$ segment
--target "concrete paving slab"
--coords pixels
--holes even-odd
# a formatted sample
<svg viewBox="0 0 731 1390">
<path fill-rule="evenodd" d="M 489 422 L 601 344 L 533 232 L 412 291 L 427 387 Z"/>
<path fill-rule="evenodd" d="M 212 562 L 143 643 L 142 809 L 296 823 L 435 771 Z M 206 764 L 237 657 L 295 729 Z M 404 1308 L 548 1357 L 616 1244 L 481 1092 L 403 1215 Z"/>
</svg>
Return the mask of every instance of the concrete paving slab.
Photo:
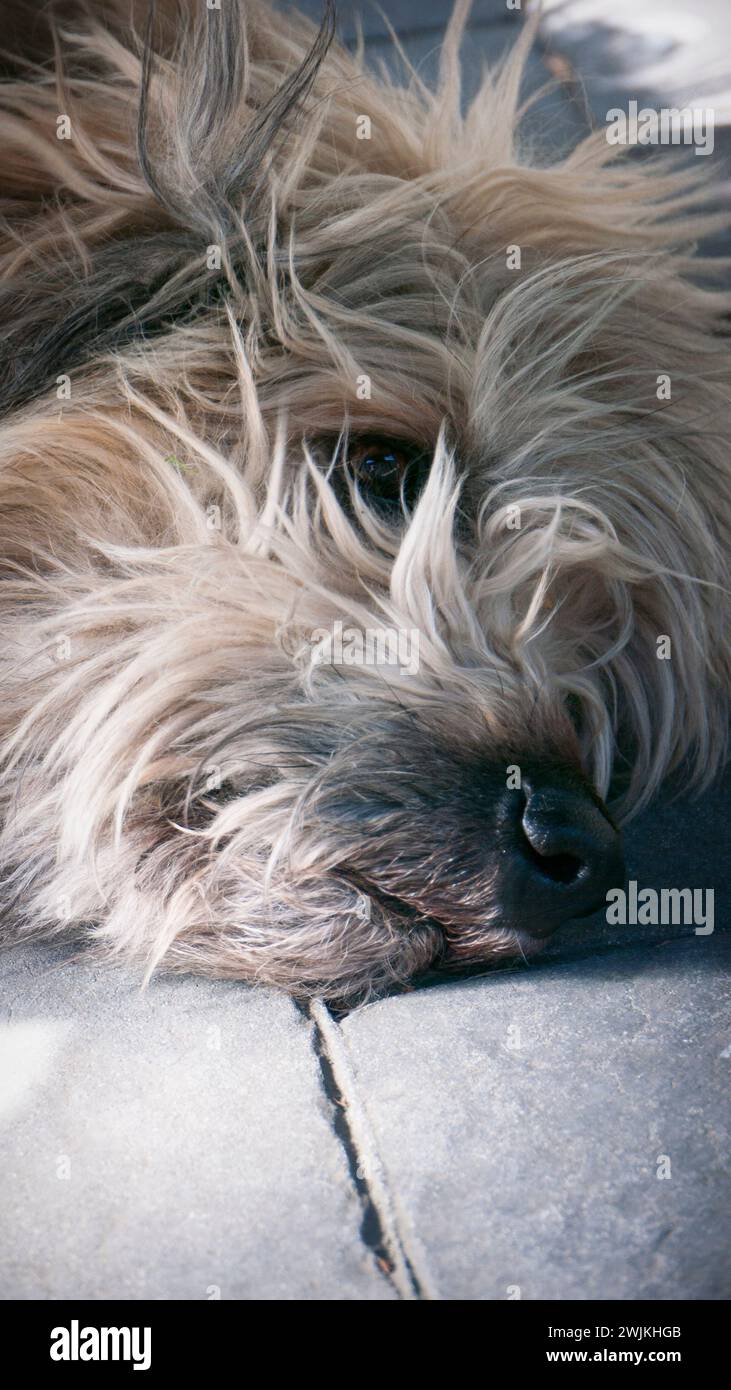
<svg viewBox="0 0 731 1390">
<path fill-rule="evenodd" d="M 617 107 L 627 113 L 629 101 L 637 101 L 639 110 L 690 107 L 702 115 L 706 154 L 696 160 L 689 147 L 681 144 L 661 148 L 678 162 L 700 163 L 717 193 L 718 209 L 728 210 L 731 193 L 731 6 L 727 0 L 646 0 L 639 6 L 635 0 L 619 0 L 608 8 L 604 0 L 544 0 L 539 36 L 546 63 L 568 78 L 566 89 L 575 100 L 579 91 L 596 129 L 606 129 L 609 112 Z M 703 250 L 710 255 L 731 255 L 731 234 L 721 231 L 704 240 Z M 655 157 L 657 147 L 637 148 L 634 157 Z"/>
<path fill-rule="evenodd" d="M 0 959 L 0 1298 L 378 1300 L 397 1297 L 361 1239 L 362 1211 L 332 1119 L 313 1046 L 312 1028 L 286 996 L 233 984 L 186 978 L 155 979 L 143 995 L 131 972 L 73 963 L 67 951 L 38 947 L 9 950 Z"/>
<path fill-rule="evenodd" d="M 384 37 L 389 33 L 386 17 L 398 34 L 406 37 L 429 30 L 438 30 L 446 27 L 454 7 L 453 0 L 336 0 L 339 33 L 347 42 L 356 36 L 358 17 L 365 38 Z M 470 26 L 503 22 L 509 12 L 505 0 L 473 0 L 470 16 Z M 289 8 L 296 8 L 317 22 L 321 19 L 324 7 L 323 0 L 295 0 Z M 519 22 L 522 15 L 516 12 Z"/>
<path fill-rule="evenodd" d="M 412 0 L 386 0 L 382 6 L 369 5 L 366 0 L 342 0 L 338 5 L 338 32 L 345 43 L 352 46 L 356 36 L 356 16 L 361 18 L 368 64 L 377 70 L 381 62 L 398 80 L 406 80 L 405 71 L 383 16 L 387 16 L 411 63 L 428 86 L 436 83 L 442 39 L 453 8 L 452 0 L 429 0 L 428 4 L 416 6 Z M 524 133 L 539 156 L 542 149 L 554 161 L 559 153 L 572 147 L 589 129 L 583 97 L 561 85 L 546 66 L 537 47 L 527 61 L 523 97 L 538 97 L 526 118 Z M 524 16 L 521 10 L 508 10 L 504 0 L 474 0 L 461 51 L 464 102 L 468 102 L 478 89 L 485 64 L 496 65 L 507 53 L 523 30 Z M 297 7 L 315 21 L 322 16 L 322 0 L 299 0 Z"/>
<path fill-rule="evenodd" d="M 638 885 L 638 892 L 647 888 L 701 890 L 704 907 L 712 899 L 714 932 L 731 932 L 731 860 L 728 853 L 728 808 L 731 801 L 731 771 L 694 800 L 673 800 L 669 791 L 625 828 L 624 837 L 627 877 Z M 625 925 L 607 924 L 606 913 L 601 913 L 561 930 L 546 946 L 546 955 L 569 959 L 577 952 L 584 954 L 600 946 L 634 943 L 648 945 L 675 937 L 696 938 L 696 924 L 686 922 L 678 911 L 678 920 L 646 925 L 629 922 Z"/>
<path fill-rule="evenodd" d="M 527 58 L 521 95 L 523 102 L 532 99 L 532 104 L 526 114 L 522 128 L 523 139 L 530 142 L 531 157 L 537 162 L 554 162 L 589 131 L 583 100 L 560 84 L 545 65 L 538 50 L 534 49 Z M 463 45 L 462 62 L 463 105 L 467 104 L 478 90 L 486 64 L 493 68 L 506 56 L 518 37 L 520 20 L 511 19 L 501 24 L 471 27 Z M 442 33 L 437 29 L 431 33 L 404 37 L 404 47 L 410 62 L 427 85 L 433 87 L 437 80 Z M 404 80 L 404 67 L 390 40 L 385 38 L 374 38 L 365 46 L 369 66 L 376 68 L 381 61 L 399 80 Z"/>
<path fill-rule="evenodd" d="M 553 52 L 563 53 L 583 80 L 599 122 L 603 124 L 608 107 L 626 103 L 628 95 L 637 99 L 640 106 L 661 104 L 712 107 L 717 125 L 731 125 L 731 8 L 726 0 L 642 0 L 614 0 L 610 7 L 604 0 L 529 0 L 533 9 L 541 9 L 541 34 Z"/>
<path fill-rule="evenodd" d="M 402 1245 L 422 1286 L 441 1299 L 719 1299 L 729 1296 L 729 1165 L 726 1128 L 729 1049 L 724 1016 L 730 941 L 716 937 L 646 948 L 619 950 L 604 956 L 426 990 L 366 1007 L 344 1019 L 340 1029 L 360 1107 L 366 1112 L 378 1163 L 399 1218 Z"/>
</svg>

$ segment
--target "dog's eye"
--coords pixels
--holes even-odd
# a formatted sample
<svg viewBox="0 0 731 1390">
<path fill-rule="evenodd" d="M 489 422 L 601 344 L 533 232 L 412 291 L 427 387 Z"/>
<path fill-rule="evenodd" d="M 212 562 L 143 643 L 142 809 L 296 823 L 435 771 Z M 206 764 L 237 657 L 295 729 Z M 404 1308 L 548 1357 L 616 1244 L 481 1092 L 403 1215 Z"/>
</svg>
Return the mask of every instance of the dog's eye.
<svg viewBox="0 0 731 1390">
<path fill-rule="evenodd" d="M 339 445 L 336 462 L 336 475 L 343 484 L 354 483 L 367 501 L 380 511 L 389 513 L 412 510 L 426 481 L 430 460 L 422 446 L 401 440 L 392 440 L 375 436 L 352 436 Z"/>
</svg>

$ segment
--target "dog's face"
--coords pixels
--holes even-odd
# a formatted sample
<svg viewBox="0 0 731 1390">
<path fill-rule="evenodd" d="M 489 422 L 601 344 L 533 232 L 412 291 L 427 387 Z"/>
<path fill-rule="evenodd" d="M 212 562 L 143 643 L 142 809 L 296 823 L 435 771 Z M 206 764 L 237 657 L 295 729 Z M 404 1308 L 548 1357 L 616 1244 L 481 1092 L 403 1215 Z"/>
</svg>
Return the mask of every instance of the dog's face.
<svg viewBox="0 0 731 1390">
<path fill-rule="evenodd" d="M 684 244 L 703 227 L 685 179 L 627 164 L 596 136 L 550 170 L 521 163 L 514 141 L 520 53 L 462 117 L 457 78 L 459 16 L 446 43 L 439 94 L 387 87 L 320 33 L 230 2 L 204 14 L 173 56 L 181 19 L 172 4 L 146 66 L 114 28 L 87 39 L 70 66 L 71 143 L 49 157 L 17 130 L 28 89 L 11 89 L 11 165 L 26 223 L 5 248 L 10 353 L 3 432 L 7 628 L 26 655 L 22 671 L 8 651 L 4 857 L 14 910 L 28 929 L 84 922 L 101 951 L 338 996 L 357 996 L 426 971 L 529 950 L 550 931 L 599 907 L 622 873 L 615 818 L 645 802 L 668 769 L 687 758 L 695 775 L 710 775 L 722 756 L 728 605 L 721 536 L 730 514 L 722 419 L 729 420 L 719 329 L 724 300 L 693 282 Z M 50 230 L 35 204 L 50 170 L 69 193 Z M 130 136 L 140 86 L 143 92 L 137 155 Z M 34 97 L 51 111 L 56 92 L 44 86 Z M 614 773 L 617 805 L 605 810 Z"/>
</svg>

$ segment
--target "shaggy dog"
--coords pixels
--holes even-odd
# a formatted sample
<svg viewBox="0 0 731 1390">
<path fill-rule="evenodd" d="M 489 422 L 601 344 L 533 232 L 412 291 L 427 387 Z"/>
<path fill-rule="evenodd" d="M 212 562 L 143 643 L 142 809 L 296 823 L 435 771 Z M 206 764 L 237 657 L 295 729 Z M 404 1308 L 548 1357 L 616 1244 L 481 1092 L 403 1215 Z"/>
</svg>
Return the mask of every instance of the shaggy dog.
<svg viewBox="0 0 731 1390">
<path fill-rule="evenodd" d="M 376 78 L 335 40 L 329 3 L 321 27 L 250 0 L 105 0 L 87 7 L 68 0 L 51 25 L 17 22 L 3 46 L 20 51 L 0 89 L 2 413 L 0 426 L 1 916 L 8 937 L 80 935 L 97 956 L 360 999 L 426 971 L 530 951 L 552 929 L 596 909 L 623 875 L 617 825 L 650 798 L 670 769 L 702 787 L 724 760 L 728 682 L 729 364 L 725 323 L 729 302 L 694 243 L 723 223 L 696 168 L 635 159 L 597 132 L 552 166 L 535 161 L 521 140 L 520 78 L 530 32 L 462 112 L 458 55 L 467 6 L 459 0 L 443 45 L 438 86 Z"/>
</svg>

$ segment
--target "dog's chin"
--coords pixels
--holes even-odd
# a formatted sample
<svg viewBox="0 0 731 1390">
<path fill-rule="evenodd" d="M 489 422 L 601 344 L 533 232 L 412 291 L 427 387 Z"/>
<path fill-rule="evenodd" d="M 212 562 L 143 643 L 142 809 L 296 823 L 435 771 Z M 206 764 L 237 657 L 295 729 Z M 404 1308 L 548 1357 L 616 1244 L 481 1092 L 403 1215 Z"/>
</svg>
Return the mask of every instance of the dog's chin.
<svg viewBox="0 0 731 1390">
<path fill-rule="evenodd" d="M 486 966 L 516 959 L 527 962 L 542 954 L 549 942 L 561 934 L 553 928 L 534 926 L 528 929 L 524 926 L 513 927 L 505 923 L 499 927 L 489 927 L 481 933 L 472 931 L 465 939 L 442 928 L 445 940 L 444 954 L 440 963 L 440 968 L 451 971 L 478 964 Z M 567 928 L 580 924 L 596 915 L 596 909 L 565 922 Z"/>
<path fill-rule="evenodd" d="M 524 926 L 513 927 L 503 922 L 501 926 L 490 926 L 481 932 L 475 931 L 463 937 L 440 926 L 444 939 L 444 952 L 435 968 L 448 974 L 470 973 L 517 961 L 528 962 L 541 955 L 550 941 L 557 936 L 556 929 L 534 925 L 529 930 Z M 564 923 L 567 928 L 577 925 L 595 916 L 597 908 Z"/>
<path fill-rule="evenodd" d="M 546 937 L 532 934 L 526 931 L 508 926 L 491 927 L 480 933 L 474 932 L 462 939 L 452 933 L 445 933 L 445 950 L 441 964 L 443 969 L 456 970 L 475 964 L 490 965 L 513 959 L 527 960 L 539 954 L 545 945 Z"/>
<path fill-rule="evenodd" d="M 508 912 L 495 903 L 486 904 L 484 914 L 472 911 L 468 920 L 455 904 L 454 915 L 428 912 L 399 897 L 383 892 L 371 882 L 366 884 L 356 876 L 349 879 L 352 884 L 357 883 L 359 891 L 366 891 L 393 929 L 413 932 L 422 930 L 438 937 L 441 944 L 423 973 L 429 978 L 442 973 L 452 975 L 515 960 L 526 962 L 540 953 L 555 930 L 536 920 L 527 927 L 524 920 L 517 924 L 510 923 Z"/>
<path fill-rule="evenodd" d="M 550 934 L 537 935 L 521 930 L 514 930 L 509 932 L 510 940 L 509 954 L 518 955 L 527 960 L 540 954 L 544 949 Z"/>
</svg>

